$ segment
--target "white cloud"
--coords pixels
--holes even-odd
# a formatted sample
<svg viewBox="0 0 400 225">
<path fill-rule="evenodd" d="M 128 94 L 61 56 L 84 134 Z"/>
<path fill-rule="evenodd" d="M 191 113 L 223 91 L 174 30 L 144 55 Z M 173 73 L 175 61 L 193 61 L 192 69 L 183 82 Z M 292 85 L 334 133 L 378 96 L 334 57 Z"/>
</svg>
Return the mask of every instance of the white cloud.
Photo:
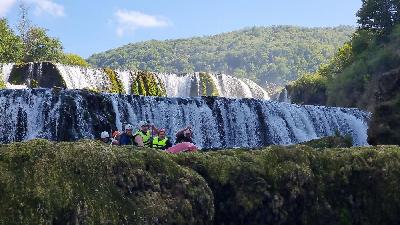
<svg viewBox="0 0 400 225">
<path fill-rule="evenodd" d="M 145 14 L 141 12 L 136 11 L 118 10 L 115 14 L 117 21 L 118 25 L 116 31 L 118 36 L 123 36 L 126 32 L 130 31 L 134 31 L 139 28 L 143 28 L 162 27 L 169 26 L 169 23 L 167 19 L 159 16 L 154 16 Z"/>
<path fill-rule="evenodd" d="M 56 3 L 51 0 L 25 0 L 26 2 L 31 4 L 34 8 L 34 11 L 35 15 L 39 16 L 43 14 L 49 14 L 53 16 L 58 17 L 65 16 L 64 7 L 63 5 Z"/>
<path fill-rule="evenodd" d="M 1 17 L 5 16 L 8 11 L 14 4 L 15 2 L 16 4 L 16 0 L 0 0 L 0 17 Z"/>
</svg>

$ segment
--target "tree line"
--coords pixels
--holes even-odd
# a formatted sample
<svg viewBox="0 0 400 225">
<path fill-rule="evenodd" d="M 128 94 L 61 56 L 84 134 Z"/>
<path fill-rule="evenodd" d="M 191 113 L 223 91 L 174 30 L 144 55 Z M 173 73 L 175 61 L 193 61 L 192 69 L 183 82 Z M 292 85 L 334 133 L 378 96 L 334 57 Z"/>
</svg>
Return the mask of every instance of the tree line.
<svg viewBox="0 0 400 225">
<path fill-rule="evenodd" d="M 348 41 L 355 28 L 348 26 L 342 26 L 331 28 L 309 28 L 290 26 L 272 26 L 270 27 L 253 27 L 212 36 L 183 39 L 160 41 L 155 40 L 129 44 L 124 46 L 101 53 L 95 54 L 88 58 L 89 63 L 98 67 L 110 67 L 114 69 L 120 69 L 143 70 L 166 73 L 217 72 L 230 74 L 239 77 L 245 77 L 253 80 L 262 85 L 268 82 L 282 84 L 298 78 L 300 74 L 317 70 L 319 65 L 326 62 L 344 42 Z"/>
</svg>

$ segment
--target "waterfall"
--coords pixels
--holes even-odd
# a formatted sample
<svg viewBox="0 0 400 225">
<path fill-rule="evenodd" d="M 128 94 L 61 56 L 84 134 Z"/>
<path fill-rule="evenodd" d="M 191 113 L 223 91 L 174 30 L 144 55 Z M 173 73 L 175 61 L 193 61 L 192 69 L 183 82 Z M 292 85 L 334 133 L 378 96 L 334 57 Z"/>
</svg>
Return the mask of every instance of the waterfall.
<svg viewBox="0 0 400 225">
<path fill-rule="evenodd" d="M 6 89 L 0 91 L 0 142 L 7 142 L 27 140 L 34 138 L 44 138 L 57 141 L 70 141 L 85 138 L 98 138 L 101 131 L 121 130 L 125 124 L 129 123 L 136 126 L 139 120 L 149 120 L 160 128 L 165 128 L 169 137 L 174 141 L 174 134 L 180 129 L 189 125 L 193 126 L 195 144 L 202 148 L 239 147 L 259 147 L 274 144 L 292 144 L 335 134 L 337 131 L 344 135 L 351 135 L 355 145 L 367 145 L 367 122 L 369 118 L 369 113 L 356 109 L 315 106 L 302 106 L 271 101 L 252 99 L 233 99 L 217 97 L 176 98 L 156 97 L 147 97 L 130 95 L 110 94 L 98 94 L 88 91 L 70 90 L 34 89 L 14 90 Z"/>
<path fill-rule="evenodd" d="M 157 74 L 157 75 L 160 79 L 165 87 L 165 88 L 167 92 L 167 96 L 172 97 L 186 97 L 190 96 L 190 91 L 195 78 L 192 76 L 188 75 L 180 76 L 176 74 L 169 74 L 159 73 L 161 74 Z"/>
<path fill-rule="evenodd" d="M 57 68 L 61 75 L 68 89 L 89 89 L 101 91 L 103 90 L 107 90 L 111 84 L 110 80 L 104 71 L 99 69 L 86 68 L 75 66 L 68 66 L 60 64 L 56 64 Z"/>
<path fill-rule="evenodd" d="M 2 78 L 4 82 L 8 82 L 9 77 L 11 73 L 12 69 L 14 65 L 14 63 L 10 63 L 8 64 L 0 64 L 1 70 L 0 70 L 3 77 Z"/>
<path fill-rule="evenodd" d="M 246 78 L 242 79 L 249 87 L 252 93 L 252 97 L 254 98 L 263 99 L 269 100 L 270 98 L 270 97 L 266 91 L 257 84 L 251 80 Z"/>
<path fill-rule="evenodd" d="M 287 89 L 285 88 L 284 88 L 279 97 L 279 101 L 289 103 L 291 103 L 291 99 L 289 98 Z"/>
<path fill-rule="evenodd" d="M 237 78 L 224 74 L 209 74 L 212 81 L 215 85 L 216 90 L 220 97 L 235 98 L 251 98 L 264 99 L 269 100 L 269 95 L 261 87 L 252 81 L 248 79 L 241 79 Z M 156 76 L 160 78 L 167 91 L 167 97 L 185 97 L 194 96 L 194 93 L 190 90 L 196 90 L 195 96 L 202 96 L 201 87 L 201 79 L 199 73 L 192 74 L 179 75 L 173 74 L 156 74 Z"/>
<path fill-rule="evenodd" d="M 132 80 L 131 73 L 128 71 L 116 71 L 118 79 L 120 80 L 123 85 L 125 93 L 127 94 L 131 94 L 131 90 Z"/>
<path fill-rule="evenodd" d="M 201 96 L 207 93 L 210 95 L 218 94 L 218 96 L 230 98 L 246 98 L 269 99 L 268 95 L 259 85 L 248 79 L 241 79 L 224 74 L 215 74 L 197 73 L 177 75 L 178 74 L 152 73 L 157 81 L 158 88 L 166 91 L 167 97 L 186 97 Z M 68 89 L 88 89 L 103 92 L 109 92 L 112 86 L 112 80 L 103 69 L 86 68 L 82 67 L 47 63 L 45 67 L 42 63 L 29 63 L 25 71 L 19 71 L 19 73 L 25 73 L 26 80 L 22 81 L 16 85 L 7 84 L 7 88 L 11 89 L 15 89 L 31 87 L 31 82 L 33 78 L 38 83 L 39 87 L 51 87 L 59 85 Z M 115 71 L 117 81 L 121 83 L 124 94 L 131 94 L 131 86 L 137 75 L 137 71 L 122 71 Z M 9 79 L 14 64 L 2 64 L 2 69 L 3 79 L 7 82 Z M 61 82 L 45 82 L 45 80 L 53 79 L 56 77 Z M 206 82 L 211 82 L 206 84 L 208 90 L 203 90 Z M 46 78 L 42 78 L 42 76 L 51 76 Z M 47 85 L 40 85 L 44 82 Z"/>
</svg>

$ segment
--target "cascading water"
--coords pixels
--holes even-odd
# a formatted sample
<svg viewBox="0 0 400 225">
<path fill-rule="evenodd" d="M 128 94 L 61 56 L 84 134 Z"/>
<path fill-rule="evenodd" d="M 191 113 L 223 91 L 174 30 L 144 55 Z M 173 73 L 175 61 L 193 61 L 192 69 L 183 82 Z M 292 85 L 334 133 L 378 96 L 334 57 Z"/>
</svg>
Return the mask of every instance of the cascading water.
<svg viewBox="0 0 400 225">
<path fill-rule="evenodd" d="M 255 83 L 247 79 L 240 79 L 224 74 L 204 74 L 198 73 L 179 75 L 174 74 L 152 73 L 156 79 L 157 84 L 159 89 L 166 90 L 167 97 L 190 97 L 206 95 L 216 95 L 229 98 L 248 98 L 269 99 L 268 94 L 259 86 Z M 109 91 L 112 85 L 112 82 L 104 70 L 74 66 L 70 66 L 59 64 L 54 64 L 55 70 L 49 73 L 59 73 L 57 74 L 49 74 L 42 70 L 42 63 L 30 63 L 26 72 L 28 78 L 37 77 L 42 77 L 37 74 L 46 74 L 53 77 L 47 79 L 52 79 L 56 76 L 59 76 L 63 84 L 62 86 L 68 89 L 87 89 L 105 92 Z M 131 71 L 115 71 L 117 80 L 121 83 L 124 94 L 132 94 L 131 87 L 134 79 L 136 78 L 137 72 Z M 11 64 L 4 64 L 2 67 L 5 82 L 8 81 L 13 65 Z M 13 86 L 9 85 L 8 88 L 12 89 L 19 88 L 26 88 L 31 86 L 31 78 L 17 86 Z M 52 87 L 57 84 L 50 84 L 42 87 Z M 211 86 L 209 90 L 204 90 L 205 85 Z"/>
<path fill-rule="evenodd" d="M 130 72 L 128 71 L 116 71 L 117 76 L 119 80 L 120 80 L 123 85 L 125 93 L 127 94 L 131 94 L 132 76 Z"/>
<path fill-rule="evenodd" d="M 2 76 L 3 76 L 2 78 L 5 83 L 8 82 L 9 77 L 11 73 L 12 69 L 14 65 L 13 63 L 8 63 L 10 64 L 0 64 Z"/>
<path fill-rule="evenodd" d="M 190 92 L 192 85 L 194 81 L 194 77 L 189 75 L 181 76 L 174 74 L 167 74 L 159 73 L 161 74 L 157 74 L 157 75 L 160 79 L 164 85 L 167 93 L 167 96 L 172 97 L 186 97 L 190 96 Z"/>
<path fill-rule="evenodd" d="M 84 68 L 75 66 L 67 66 L 60 64 L 56 64 L 57 68 L 61 75 L 68 89 L 88 89 L 101 90 L 99 91 L 105 90 L 109 87 L 111 83 L 105 72 L 99 69 Z"/>
<path fill-rule="evenodd" d="M 337 131 L 342 134 L 352 135 L 355 145 L 367 145 L 367 121 L 369 117 L 369 113 L 356 109 L 351 109 L 315 106 L 301 106 L 270 101 L 251 99 L 232 99 L 216 97 L 178 98 L 151 97 L 111 94 L 96 94 L 88 91 L 72 90 L 33 89 L 17 90 L 0 90 L 0 142 L 8 142 L 26 140 L 34 138 L 43 138 L 60 141 L 66 141 L 98 137 L 101 131 L 105 130 L 109 131 L 117 129 L 122 130 L 124 124 L 129 123 L 135 125 L 141 120 L 149 120 L 159 127 L 166 128 L 169 136 L 174 140 L 174 133 L 190 124 L 193 128 L 195 144 L 203 148 L 238 147 L 257 147 L 274 144 L 292 144 L 316 138 L 332 135 Z"/>
</svg>

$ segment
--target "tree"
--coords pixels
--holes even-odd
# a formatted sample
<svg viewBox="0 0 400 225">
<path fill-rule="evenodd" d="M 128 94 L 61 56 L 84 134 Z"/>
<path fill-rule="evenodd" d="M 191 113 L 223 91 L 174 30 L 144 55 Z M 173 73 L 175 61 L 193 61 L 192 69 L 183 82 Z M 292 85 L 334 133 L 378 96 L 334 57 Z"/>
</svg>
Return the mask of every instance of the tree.
<svg viewBox="0 0 400 225">
<path fill-rule="evenodd" d="M 14 34 L 14 33 L 9 27 L 6 19 L 0 19 L 0 63 L 20 62 L 22 60 L 23 52 L 23 44 L 20 38 Z"/>
<path fill-rule="evenodd" d="M 379 31 L 377 32 L 390 30 L 394 25 L 400 21 L 399 11 L 400 7 L 400 0 L 362 0 L 362 6 L 357 13 L 358 18 L 359 16 L 358 23 L 360 24 L 360 28 L 364 29 Z"/>
<path fill-rule="evenodd" d="M 29 31 L 27 35 L 28 42 L 27 43 L 24 61 L 26 62 L 49 61 L 58 62 L 62 59 L 63 53 L 63 48 L 61 43 L 58 39 L 47 36 L 45 29 L 37 27 L 32 27 Z"/>
<path fill-rule="evenodd" d="M 30 29 L 31 29 L 31 21 L 29 20 L 28 11 L 28 7 L 21 1 L 19 5 L 20 15 L 18 23 L 18 31 L 21 39 L 25 46 L 27 46 L 29 45 L 28 41 L 29 42 L 28 34 Z"/>
<path fill-rule="evenodd" d="M 29 11 L 25 4 L 22 1 L 19 6 L 20 10 L 20 16 L 18 25 L 18 29 L 20 37 L 23 43 L 24 48 L 24 52 L 23 61 L 26 62 L 48 61 L 59 62 L 63 55 L 63 48 L 61 43 L 58 39 L 50 37 L 46 34 L 47 30 L 43 28 L 32 26 L 29 17 Z"/>
<path fill-rule="evenodd" d="M 89 67 L 89 65 L 83 58 L 78 55 L 70 53 L 66 53 L 68 54 L 64 54 L 61 60 L 62 65 L 63 64 L 70 65 L 74 65 L 84 67 Z"/>
</svg>

